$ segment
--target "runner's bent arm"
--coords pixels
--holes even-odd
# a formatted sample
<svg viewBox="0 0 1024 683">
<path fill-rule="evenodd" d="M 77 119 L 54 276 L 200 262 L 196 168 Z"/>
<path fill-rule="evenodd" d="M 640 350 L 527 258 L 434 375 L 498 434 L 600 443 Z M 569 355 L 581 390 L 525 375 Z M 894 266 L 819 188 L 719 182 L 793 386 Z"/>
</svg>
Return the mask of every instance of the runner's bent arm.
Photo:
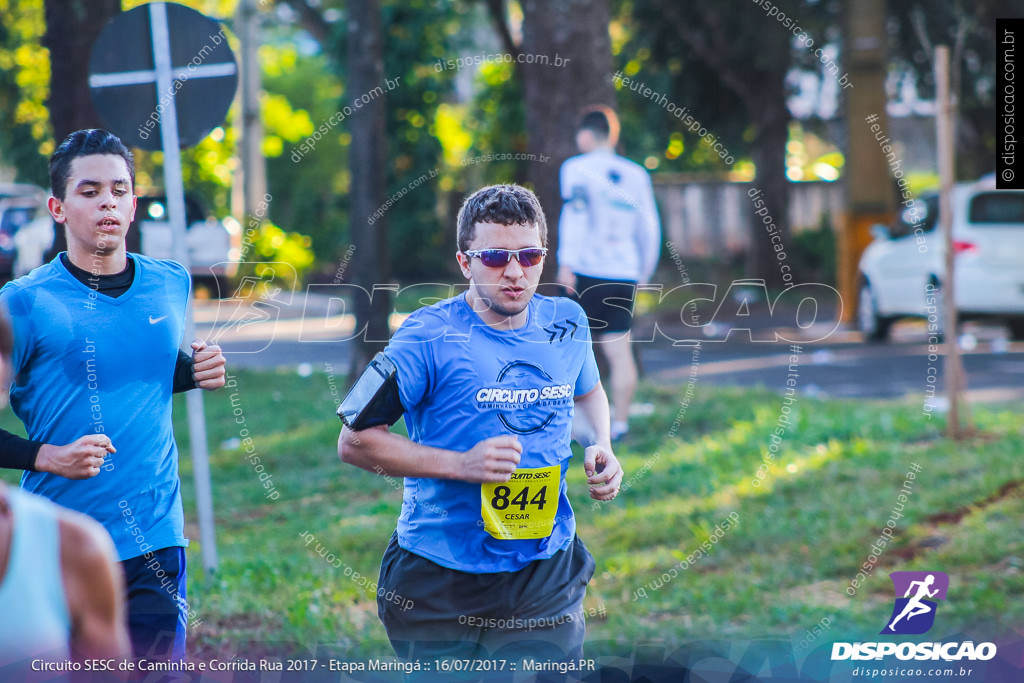
<svg viewBox="0 0 1024 683">
<path fill-rule="evenodd" d="M 575 406 L 573 437 L 585 447 L 584 458 L 584 468 L 587 475 L 591 498 L 604 501 L 613 499 L 618 493 L 623 476 L 623 470 L 612 450 L 610 442 L 610 413 L 607 396 L 599 382 L 592 390 L 585 394 L 574 398 Z"/>
<path fill-rule="evenodd" d="M 507 435 L 488 438 L 473 445 L 465 452 L 436 448 L 416 443 L 406 437 L 390 432 L 386 426 L 380 425 L 355 432 L 344 426 L 339 437 L 338 452 L 342 461 L 378 474 L 395 477 L 419 477 L 462 480 L 472 482 L 508 482 L 519 462 L 522 447 L 516 437 Z"/>
<path fill-rule="evenodd" d="M 0 430 L 0 468 L 19 469 L 35 472 L 44 472 L 58 475 L 70 479 L 85 479 L 95 476 L 99 472 L 107 453 L 117 452 L 105 434 L 86 434 L 68 445 L 58 446 L 25 439 L 4 430 Z"/>
<path fill-rule="evenodd" d="M 610 438 L 610 410 L 607 396 L 602 386 L 599 382 L 595 387 L 585 394 L 574 397 L 575 409 L 573 424 L 573 438 L 585 448 L 594 445 L 604 445 L 611 451 Z"/>
</svg>

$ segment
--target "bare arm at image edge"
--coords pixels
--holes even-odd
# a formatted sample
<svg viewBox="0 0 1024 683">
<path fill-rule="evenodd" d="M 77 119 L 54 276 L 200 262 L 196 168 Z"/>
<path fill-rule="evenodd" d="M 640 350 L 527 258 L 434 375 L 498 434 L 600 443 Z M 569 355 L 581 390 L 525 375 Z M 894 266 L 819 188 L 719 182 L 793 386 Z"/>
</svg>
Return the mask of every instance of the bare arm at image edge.
<svg viewBox="0 0 1024 683">
<path fill-rule="evenodd" d="M 117 565 L 113 543 L 105 530 L 95 521 L 73 513 L 66 513 L 60 518 L 61 562 L 71 625 L 71 651 L 76 660 L 95 659 L 120 659 L 129 657 L 131 652 L 124 601 L 124 586 L 121 571 Z"/>
</svg>

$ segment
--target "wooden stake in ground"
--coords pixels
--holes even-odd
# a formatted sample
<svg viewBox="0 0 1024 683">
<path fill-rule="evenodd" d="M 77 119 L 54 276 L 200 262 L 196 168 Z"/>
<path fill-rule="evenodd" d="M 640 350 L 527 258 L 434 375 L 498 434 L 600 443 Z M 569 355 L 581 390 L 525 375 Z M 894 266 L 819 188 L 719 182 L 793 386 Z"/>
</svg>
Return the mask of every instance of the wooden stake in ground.
<svg viewBox="0 0 1024 683">
<path fill-rule="evenodd" d="M 947 424 L 947 437 L 960 441 L 965 435 L 960 418 L 961 398 L 966 378 L 958 346 L 957 335 L 958 322 L 955 301 L 954 261 L 955 257 L 952 235 L 952 195 L 954 183 L 954 123 L 955 105 L 951 97 L 949 85 L 949 49 L 943 45 L 935 48 L 935 77 L 937 90 L 936 107 L 936 123 L 940 198 L 939 219 L 945 253 L 944 276 L 941 284 L 945 341 L 945 375 L 949 408 Z"/>
</svg>

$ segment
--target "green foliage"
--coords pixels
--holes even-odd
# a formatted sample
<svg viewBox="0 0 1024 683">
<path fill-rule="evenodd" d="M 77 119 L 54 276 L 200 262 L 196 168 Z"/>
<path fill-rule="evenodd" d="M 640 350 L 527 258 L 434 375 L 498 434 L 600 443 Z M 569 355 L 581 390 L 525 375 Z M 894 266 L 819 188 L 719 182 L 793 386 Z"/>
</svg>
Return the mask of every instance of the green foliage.
<svg viewBox="0 0 1024 683">
<path fill-rule="evenodd" d="M 251 275 L 260 262 L 269 262 L 288 263 L 295 271 L 300 281 L 313 265 L 315 259 L 312 247 L 312 240 L 309 236 L 294 232 L 287 232 L 267 220 L 259 224 L 251 240 L 251 244 L 245 256 L 245 262 L 240 269 L 239 276 Z"/>
<path fill-rule="evenodd" d="M 347 156 L 352 133 L 349 119 L 339 114 L 355 98 L 365 94 L 348 91 L 345 20 L 330 23 L 330 33 L 322 44 L 310 49 L 309 39 L 291 25 L 277 29 L 276 60 L 264 59 L 264 87 L 285 97 L 294 113 L 308 112 L 308 123 L 291 118 L 281 129 L 282 156 L 267 160 L 270 193 L 285 198 L 273 208 L 275 219 L 311 235 L 318 264 L 324 272 L 332 272 L 351 240 L 348 228 L 350 173 Z M 400 193 L 379 223 L 387 226 L 392 253 L 432 254 L 442 249 L 450 239 L 438 212 L 443 150 L 437 125 L 438 112 L 450 88 L 450 77 L 435 70 L 430 57 L 444 57 L 444 42 L 456 19 L 449 4 L 419 2 L 383 2 L 382 13 L 383 75 L 399 86 L 387 91 L 387 174 L 383 200 Z M 438 274 L 431 258 L 394 259 L 394 275 L 410 279 Z M 316 131 L 325 132 L 317 141 L 307 138 Z M 323 11 L 339 11 L 325 3 Z M 312 143 L 308 152 L 302 148 L 303 143 Z M 298 40 L 305 48 L 296 49 Z"/>
<path fill-rule="evenodd" d="M 265 133 L 261 150 L 268 161 L 268 186 L 275 199 L 270 209 L 277 224 L 272 231 L 293 231 L 282 237 L 268 234 L 266 244 L 281 242 L 279 246 L 266 248 L 295 264 L 301 272 L 308 270 L 312 244 L 327 262 L 343 241 L 336 226 L 344 224 L 336 198 L 347 190 L 348 167 L 337 164 L 345 149 L 337 135 L 321 142 L 321 154 L 298 165 L 284 157 L 285 143 L 293 143 L 313 132 L 310 111 L 321 121 L 337 111 L 333 103 L 341 94 L 341 84 L 330 72 L 323 56 L 299 54 L 294 42 L 295 29 L 280 30 L 270 27 L 259 53 L 264 89 L 261 110 Z M 39 44 L 44 31 L 42 0 L 0 0 L 0 159 L 17 170 L 17 180 L 48 186 L 47 160 L 54 147 L 45 101 L 49 94 L 49 53 Z M 230 214 L 230 195 L 238 166 L 237 154 L 238 133 L 234 126 L 237 107 L 233 107 L 224 124 L 195 146 L 182 151 L 183 180 L 188 191 L 201 198 L 201 203 L 220 219 Z M 162 153 L 136 150 L 136 192 L 149 194 L 163 191 Z M 235 3 L 227 0 L 196 0 L 186 4 L 213 17 L 226 17 L 229 27 Z M 125 0 L 123 10 L 128 11 L 142 2 Z M 229 32 L 229 40 L 237 55 L 239 41 Z"/>
<path fill-rule="evenodd" d="M 658 172 L 721 172 L 742 169 L 756 139 L 757 114 L 769 104 L 762 93 L 736 92 L 737 79 L 749 85 L 760 83 L 788 65 L 818 75 L 821 67 L 810 50 L 790 42 L 788 29 L 767 14 L 765 9 L 750 1 L 736 6 L 712 0 L 692 0 L 679 15 L 704 42 L 704 51 L 693 50 L 666 16 L 666 7 L 678 13 L 682 6 L 668 0 L 620 0 L 613 2 L 612 47 L 615 69 L 651 89 L 650 97 L 617 83 L 617 98 L 622 124 L 622 146 L 633 159 L 655 158 Z M 806 30 L 818 46 L 837 39 L 838 3 L 812 0 L 782 0 L 772 3 Z M 689 116 L 709 131 L 738 162 L 730 169 L 708 143 L 699 138 L 680 117 Z M 728 52 L 716 51 L 711 47 L 727 35 Z M 684 114 L 669 112 L 669 103 L 677 110 L 686 107 Z"/>
<path fill-rule="evenodd" d="M 383 8 L 383 56 L 385 76 L 402 75 L 401 86 L 388 94 L 388 115 L 386 132 L 390 148 L 385 199 L 407 188 L 407 192 L 386 214 L 392 253 L 426 255 L 455 251 L 445 246 L 454 244 L 454 230 L 440 219 L 444 212 L 438 210 L 438 197 L 442 195 L 443 146 L 438 136 L 439 109 L 451 91 L 451 74 L 436 71 L 434 59 L 446 56 L 446 38 L 458 21 L 449 3 L 417 1 L 385 2 Z M 436 277 L 439 273 L 435 260 L 427 258 L 392 258 L 392 274 L 400 278 L 413 279 Z"/>
<path fill-rule="evenodd" d="M 42 0 L 0 0 L 0 162 L 15 169 L 17 181 L 48 187 L 47 157 L 54 149 L 45 100 L 49 92 L 49 53 L 40 46 L 39 40 L 45 29 Z"/>
<path fill-rule="evenodd" d="M 994 170 L 996 157 L 996 132 L 994 75 L 996 68 L 996 50 L 1000 37 L 996 35 L 996 18 L 1020 16 L 1020 4 L 1014 0 L 988 0 L 984 2 L 933 3 L 920 0 L 910 0 L 903 2 L 886 3 L 891 18 L 887 25 L 894 76 L 897 69 L 909 76 L 918 97 L 929 101 L 935 98 L 934 58 L 931 52 L 937 44 L 950 46 L 951 77 L 960 81 L 951 83 L 957 103 L 957 177 L 961 180 L 971 180 Z"/>
<path fill-rule="evenodd" d="M 267 92 L 262 103 L 266 141 L 264 147 L 269 192 L 274 198 L 269 213 L 277 223 L 310 236 L 317 261 L 326 264 L 334 263 L 350 242 L 347 226 L 347 197 L 350 179 L 347 150 L 351 137 L 344 123 L 331 127 L 330 120 L 344 107 L 342 82 L 335 71 L 334 63 L 323 53 L 300 49 L 295 27 L 269 28 L 259 54 L 264 87 Z M 318 140 L 311 140 L 312 151 L 299 155 L 300 147 L 322 126 L 325 134 L 317 133 Z"/>
<path fill-rule="evenodd" d="M 461 0 L 440 2 L 385 0 L 382 4 L 383 75 L 401 85 L 388 93 L 386 132 L 388 144 L 385 198 L 402 193 L 382 220 L 389 228 L 391 254 L 418 254 L 419 258 L 392 258 L 395 276 L 406 280 L 450 276 L 449 259 L 427 257 L 451 253 L 454 243 L 452 220 L 462 194 L 485 183 L 524 179 L 529 161 L 471 161 L 489 154 L 528 152 L 521 83 L 511 63 L 485 64 L 472 77 L 438 65 L 451 58 L 501 50 L 484 3 Z M 348 208 L 350 127 L 347 121 L 327 126 L 312 150 L 297 160 L 292 153 L 359 94 L 346 91 L 345 6 L 341 0 L 325 0 L 311 9 L 327 21 L 327 35 L 320 45 L 297 21 L 281 21 L 280 3 L 258 3 L 265 20 L 259 57 L 264 92 L 261 103 L 269 191 L 274 197 L 269 214 L 282 229 L 310 236 L 316 267 L 329 274 L 350 244 Z M 622 150 L 634 160 L 657 162 L 656 172 L 735 172 L 750 176 L 749 155 L 756 140 L 750 99 L 729 89 L 722 72 L 690 47 L 666 18 L 667 0 L 614 0 L 610 30 L 615 67 L 689 113 L 723 143 L 737 161 L 731 168 L 660 102 L 619 85 L 616 92 L 623 125 Z M 931 94 L 930 62 L 913 22 L 918 21 L 930 41 L 955 43 L 959 31 L 963 33 L 961 108 L 965 153 L 958 156 L 962 175 L 976 174 L 992 163 L 992 89 L 984 85 L 994 59 L 993 16 L 1006 16 L 1007 0 L 927 9 L 921 2 L 891 3 L 889 28 L 895 67 L 913 72 L 922 96 Z M 49 59 L 40 43 L 45 27 L 41 0 L 0 0 L 0 160 L 16 169 L 18 179 L 46 186 L 46 160 L 53 147 L 47 112 Z M 793 43 L 780 54 L 775 36 L 787 29 L 753 2 L 735 12 L 712 0 L 696 0 L 687 14 L 709 38 L 726 30 L 733 49 L 717 57 L 741 73 L 766 73 L 787 59 L 797 71 L 820 74 L 822 66 L 809 50 Z M 223 126 L 194 148 L 182 152 L 186 186 L 221 218 L 229 214 L 232 185 L 238 171 L 236 113 L 232 110 Z M 817 45 L 840 45 L 837 1 L 785 0 L 775 4 L 801 24 Z M 137 160 L 140 191 L 154 192 L 163 186 L 160 154 L 139 152 Z M 234 0 L 189 0 L 188 5 L 233 25 Z M 520 13 L 514 2 L 509 9 L 514 24 Z M 125 11 L 143 0 L 124 0 Z"/>
<path fill-rule="evenodd" d="M 709 86 L 718 78 L 713 70 L 694 58 L 652 2 L 623 2 L 615 19 L 612 44 L 614 67 L 625 76 L 638 82 L 659 95 L 656 101 L 617 83 L 617 101 L 622 125 L 621 146 L 627 155 L 642 162 L 645 157 L 652 156 L 659 160 L 658 172 L 724 171 L 729 169 L 716 157 L 712 160 L 701 148 L 700 138 L 685 129 L 684 122 L 659 103 L 661 94 L 677 109 L 687 108 L 687 113 L 711 131 L 736 158 L 747 153 L 743 138 L 747 124 L 742 100 L 727 88 Z M 737 39 L 737 49 L 741 49 L 741 41 Z"/>
<path fill-rule="evenodd" d="M 521 79 L 516 76 L 514 65 L 504 62 L 482 65 L 475 82 L 476 88 L 466 126 L 473 131 L 473 144 L 466 156 L 471 159 L 497 154 L 528 152 L 528 138 L 525 128 L 524 93 Z M 525 182 L 527 161 L 500 160 L 467 167 L 463 182 L 476 187 L 486 184 L 513 181 L 519 183 Z"/>
</svg>

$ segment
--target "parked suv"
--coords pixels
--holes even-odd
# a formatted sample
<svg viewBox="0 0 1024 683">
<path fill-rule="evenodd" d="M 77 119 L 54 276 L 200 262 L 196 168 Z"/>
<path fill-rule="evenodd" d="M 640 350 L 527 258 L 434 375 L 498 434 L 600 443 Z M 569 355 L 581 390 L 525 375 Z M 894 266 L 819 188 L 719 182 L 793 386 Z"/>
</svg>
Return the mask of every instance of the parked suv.
<svg viewBox="0 0 1024 683">
<path fill-rule="evenodd" d="M 956 308 L 961 319 L 997 318 L 1007 324 L 1014 339 L 1024 339 L 1024 191 L 996 190 L 993 176 L 977 182 L 955 185 L 952 196 L 952 230 L 955 270 Z M 904 316 L 928 316 L 927 304 L 932 303 L 942 332 L 942 289 L 945 258 L 944 242 L 938 229 L 939 202 L 937 194 L 928 194 L 916 201 L 916 215 L 909 208 L 903 211 L 891 229 L 876 225 L 875 240 L 864 252 L 859 263 L 860 281 L 858 311 L 859 326 L 869 340 L 885 340 L 893 322 Z"/>
<path fill-rule="evenodd" d="M 237 271 L 240 248 L 240 230 L 232 230 L 223 223 L 204 214 L 198 202 L 192 197 L 186 196 L 186 242 L 194 286 L 207 288 L 212 297 L 227 296 L 230 291 L 228 280 Z M 171 259 L 175 258 L 172 230 L 168 219 L 166 198 L 162 196 L 139 196 L 135 220 L 128 234 L 128 249 L 156 258 Z"/>
</svg>

